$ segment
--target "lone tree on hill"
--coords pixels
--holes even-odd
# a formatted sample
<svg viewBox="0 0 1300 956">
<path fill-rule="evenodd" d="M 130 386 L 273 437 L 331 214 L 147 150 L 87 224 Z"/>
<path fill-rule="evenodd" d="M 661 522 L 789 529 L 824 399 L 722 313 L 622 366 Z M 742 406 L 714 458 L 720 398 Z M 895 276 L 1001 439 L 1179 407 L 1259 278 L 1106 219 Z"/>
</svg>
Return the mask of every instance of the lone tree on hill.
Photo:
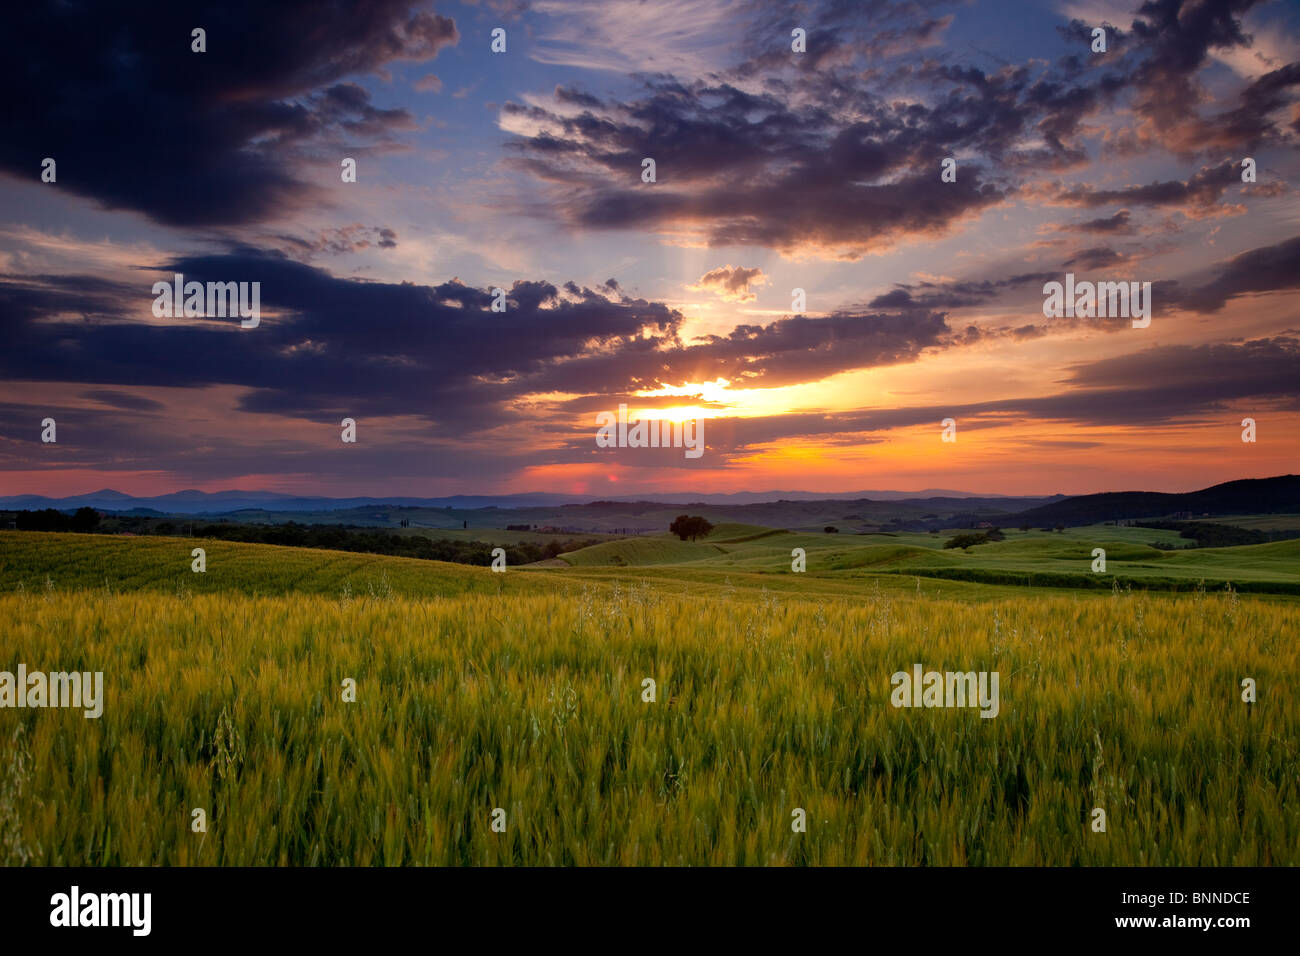
<svg viewBox="0 0 1300 956">
<path fill-rule="evenodd" d="M 671 523 L 669 530 L 683 541 L 689 539 L 693 541 L 700 537 L 707 535 L 714 527 L 705 517 L 680 515 Z"/>
</svg>

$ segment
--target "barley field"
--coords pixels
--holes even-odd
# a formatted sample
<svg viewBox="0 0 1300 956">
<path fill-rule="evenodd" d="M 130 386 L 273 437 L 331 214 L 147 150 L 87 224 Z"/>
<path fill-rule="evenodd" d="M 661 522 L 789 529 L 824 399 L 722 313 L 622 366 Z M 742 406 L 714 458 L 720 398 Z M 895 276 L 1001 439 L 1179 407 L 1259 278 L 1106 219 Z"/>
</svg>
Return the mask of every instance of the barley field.
<svg viewBox="0 0 1300 956">
<path fill-rule="evenodd" d="M 991 595 L 977 602 L 862 585 L 854 596 L 720 589 L 698 598 L 628 578 L 502 593 L 404 594 L 397 588 L 269 595 L 50 586 L 0 593 L 4 668 L 104 671 L 106 701 L 99 720 L 59 709 L 0 710 L 0 862 L 45 865 L 1271 865 L 1300 863 L 1300 714 L 1295 703 L 1300 605 L 1223 593 Z M 894 709 L 889 676 L 917 662 L 929 669 L 999 671 L 1001 707 L 992 720 L 969 708 Z M 1258 702 L 1241 701 L 1242 678 L 1257 681 Z M 1092 832 L 1090 813 L 1105 809 L 1106 832 Z M 806 833 L 791 830 L 795 809 L 806 810 Z M 343 701 L 344 678 L 356 680 L 356 702 Z M 206 814 L 206 833 L 191 828 L 196 807 Z M 656 681 L 656 700 L 643 701 L 644 679 Z M 494 809 L 504 810 L 505 832 L 492 829 Z"/>
</svg>

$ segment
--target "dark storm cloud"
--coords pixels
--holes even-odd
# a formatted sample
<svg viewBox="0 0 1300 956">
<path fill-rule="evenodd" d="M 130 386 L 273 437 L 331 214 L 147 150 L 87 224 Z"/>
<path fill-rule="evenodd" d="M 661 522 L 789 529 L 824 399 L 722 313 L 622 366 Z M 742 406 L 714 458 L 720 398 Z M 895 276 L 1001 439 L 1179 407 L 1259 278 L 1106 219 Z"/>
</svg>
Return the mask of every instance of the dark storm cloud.
<svg viewBox="0 0 1300 956">
<path fill-rule="evenodd" d="M 918 309 L 788 317 L 689 342 L 680 339 L 681 314 L 663 305 L 624 295 L 613 278 L 597 288 L 519 280 L 510 286 L 506 313 L 491 312 L 492 292 L 451 281 L 432 286 L 342 279 L 279 255 L 244 248 L 232 254 L 180 258 L 161 270 L 141 271 L 138 286 L 66 276 L 0 277 L 0 311 L 7 348 L 0 352 L 0 380 L 79 385 L 71 399 L 29 408 L 8 388 L 6 468 L 79 467 L 90 461 L 107 470 L 166 470 L 198 480 L 231 478 L 268 469 L 362 480 L 378 472 L 391 476 L 483 476 L 530 465 L 591 460 L 591 410 L 610 410 L 639 390 L 726 378 L 742 386 L 770 387 L 818 380 L 845 370 L 913 361 L 926 349 L 951 347 L 954 340 L 942 314 Z M 262 318 L 256 329 L 239 329 L 235 319 L 154 319 L 152 285 L 160 272 L 166 281 L 177 271 L 190 281 L 260 281 Z M 265 435 L 207 435 L 197 444 L 176 440 L 162 393 L 138 394 L 139 386 L 167 388 L 239 387 L 238 409 L 270 415 Z M 366 422 L 366 456 L 337 457 L 337 422 L 346 415 Z M 58 418 L 63 444 L 49 453 L 36 444 L 32 424 L 48 413 Z M 635 402 L 663 407 L 691 399 L 662 397 Z M 569 407 L 544 397 L 549 393 L 577 394 Z"/>
<path fill-rule="evenodd" d="M 153 274 L 142 274 L 138 287 L 55 277 L 0 280 L 7 348 L 0 356 L 0 376 L 9 379 L 76 382 L 96 386 L 242 386 L 252 390 L 242 403 L 247 410 L 317 416 L 342 412 L 423 417 L 464 434 L 486 426 L 524 419 L 510 404 L 526 395 L 558 391 L 608 395 L 719 378 L 762 388 L 820 379 L 846 370 L 912 361 L 926 348 L 947 346 L 950 333 L 942 314 L 920 310 L 788 317 L 687 343 L 679 338 L 682 315 L 661 304 L 623 295 L 612 280 L 600 290 L 521 280 L 510 286 L 506 312 L 492 312 L 493 292 L 452 281 L 433 286 L 342 279 L 284 257 L 245 250 L 237 254 L 191 257 L 170 262 L 163 280 L 181 272 L 187 281 L 260 282 L 262 318 L 257 329 L 239 329 L 235 319 L 151 319 Z M 114 394 L 97 388 L 98 400 Z"/>
<path fill-rule="evenodd" d="M 1202 285 L 1183 288 L 1181 284 L 1168 289 L 1167 294 L 1177 306 L 1200 313 L 1213 313 L 1223 308 L 1231 298 L 1252 293 L 1300 288 L 1300 235 L 1270 246 L 1259 247 L 1239 254 L 1219 265 L 1213 277 Z"/>
<path fill-rule="evenodd" d="M 1288 131 L 1278 125 L 1300 85 L 1300 64 L 1288 64 L 1252 81 L 1237 94 L 1235 104 L 1220 109 L 1216 102 L 1207 116 L 1199 108 L 1204 91 L 1197 73 L 1210 64 L 1213 53 L 1252 48 L 1253 39 L 1243 26 L 1242 17 L 1255 7 L 1263 5 L 1261 0 L 1156 0 L 1139 5 L 1128 30 L 1111 26 L 1107 31 L 1108 52 L 1103 56 L 1082 55 L 1077 62 L 1082 69 L 1102 65 L 1114 80 L 1133 91 L 1129 106 L 1142 123 L 1140 130 L 1114 144 L 1120 152 L 1137 152 L 1156 144 L 1186 158 L 1219 154 L 1225 149 L 1249 151 L 1286 141 Z M 1094 24 L 1075 21 L 1061 31 L 1068 40 L 1087 51 Z"/>
<path fill-rule="evenodd" d="M 340 83 L 308 98 L 314 123 L 320 129 L 335 128 L 350 139 L 384 137 L 392 130 L 413 129 L 417 126 L 414 117 L 404 109 L 381 109 L 372 105 L 370 92 L 356 83 Z"/>
<path fill-rule="evenodd" d="M 916 236 L 941 236 L 1007 198 L 1017 187 L 1013 171 L 1065 170 L 1088 164 L 1086 123 L 1104 107 L 1127 107 L 1145 121 L 1139 131 L 1124 130 L 1112 148 L 1146 149 L 1160 144 L 1182 155 L 1251 149 L 1286 140 L 1276 121 L 1295 100 L 1300 64 L 1288 65 L 1248 84 L 1234 107 L 1202 118 L 1197 74 L 1215 51 L 1251 45 L 1239 22 L 1251 0 L 1210 3 L 1163 0 L 1142 4 L 1129 27 L 1110 29 L 1108 55 L 1095 57 L 1089 51 L 1091 26 L 1077 22 L 1062 31 L 1079 48 L 1047 67 L 1029 60 L 990 72 L 958 62 L 945 50 L 914 63 L 916 52 L 944 34 L 949 22 L 928 4 L 875 1 L 798 7 L 760 2 L 745 8 L 746 36 L 741 63 L 693 81 L 656 75 L 633 96 L 608 100 L 569 86 L 556 89 L 556 107 L 508 103 L 501 109 L 506 122 L 528 119 L 539 130 L 511 141 L 517 165 L 548 185 L 547 202 L 528 209 L 575 227 L 646 229 L 721 245 L 762 245 L 787 253 L 810 250 L 852 260 Z M 1082 186 L 1059 190 L 1056 202 L 1089 207 L 1115 204 L 1181 207 L 1192 215 L 1213 215 L 1230 184 L 1242 185 L 1232 163 L 1220 163 L 1188 179 L 1113 190 Z M 938 160 L 958 153 L 981 158 L 960 163 L 957 183 L 938 183 Z M 808 29 L 808 54 L 790 55 L 788 30 L 797 22 Z M 640 162 L 645 156 L 656 160 L 657 183 L 640 183 Z M 1127 219 L 1091 221 L 1092 231 L 1128 231 Z M 889 58 L 906 49 L 908 61 Z"/>
<path fill-rule="evenodd" d="M 1192 106 L 1201 100 L 1201 91 L 1195 75 L 1208 61 L 1211 51 L 1251 46 L 1240 18 L 1258 4 L 1258 0 L 1152 0 L 1141 5 L 1130 28 L 1144 55 L 1129 78 L 1135 89 L 1134 110 L 1153 124 L 1162 145 L 1186 157 L 1222 147 L 1255 148 L 1278 137 L 1278 129 L 1269 114 L 1288 101 L 1288 90 L 1300 82 L 1295 64 L 1255 81 L 1241 93 L 1238 107 L 1213 117 L 1202 118 Z"/>
<path fill-rule="evenodd" d="M 0 39 L 0 62 L 4 63 L 5 135 L 0 138 L 0 169 L 25 179 L 38 180 L 43 157 L 57 159 L 59 188 L 96 199 L 106 207 L 136 210 L 172 225 L 221 225 L 263 220 L 295 208 L 311 196 L 311 188 L 296 175 L 297 148 L 332 137 L 387 139 L 388 131 L 409 128 L 414 120 L 405 110 L 375 108 L 364 88 L 339 81 L 347 75 L 371 73 L 396 60 L 427 60 L 458 39 L 455 22 L 402 0 L 267 3 L 245 0 L 196 7 L 158 1 L 78 4 L 38 1 L 8 6 Z M 198 25 L 207 30 L 207 53 L 191 53 L 191 30 Z"/>
<path fill-rule="evenodd" d="M 769 387 L 817 380 L 840 371 L 912 361 L 926 349 L 959 347 L 968 340 L 937 313 L 919 309 L 788 317 L 692 342 L 679 340 L 681 316 L 662 305 L 590 288 L 518 280 L 511 287 L 509 312 L 491 313 L 492 292 L 449 282 L 434 287 L 344 280 L 284 258 L 246 254 L 192 258 L 173 263 L 187 278 L 262 281 L 264 316 L 257 330 L 189 319 L 166 325 L 129 323 L 122 318 L 148 314 L 150 281 L 142 281 L 133 304 L 118 304 L 122 288 L 94 280 L 0 280 L 0 302 L 22 299 L 25 309 L 4 312 L 7 349 L 0 354 L 0 378 L 77 383 L 82 403 L 38 409 L 76 430 L 76 441 L 29 461 L 18 447 L 34 447 L 36 414 L 10 393 L 4 435 L 15 440 L 4 460 L 10 468 L 95 461 L 108 469 L 166 468 L 201 477 L 230 477 L 275 468 L 361 479 L 381 466 L 389 476 L 499 474 L 501 468 L 591 460 L 588 420 L 594 410 L 610 410 L 637 391 L 725 377 L 742 386 Z M 1300 341 L 1282 336 L 1236 344 L 1162 347 L 1073 367 L 1060 394 L 975 403 L 711 420 L 705 430 L 711 454 L 724 460 L 766 443 L 803 437 L 852 444 L 879 440 L 879 432 L 956 418 L 967 428 L 1043 420 L 1112 425 L 1212 419 L 1234 402 L 1253 400 L 1262 408 L 1296 408 L 1300 387 Z M 137 385 L 181 387 L 232 385 L 248 388 L 242 409 L 315 422 L 306 433 L 264 442 L 206 437 L 201 448 L 177 443 L 160 420 L 166 407 L 130 391 Z M 409 416 L 419 426 L 367 426 L 371 445 L 363 463 L 334 456 L 339 416 Z M 1248 274 L 1267 258 L 1279 270 L 1286 257 L 1268 250 L 1228 262 L 1212 282 L 1224 296 L 1245 289 L 1233 276 Z M 482 444 L 493 429 L 552 437 L 551 443 Z M 660 407 L 693 401 L 684 396 L 635 401 Z M 548 391 L 579 395 L 564 402 L 538 401 Z"/>
<path fill-rule="evenodd" d="M 37 274 L 28 275 L 0 274 L 0 324 L 7 346 L 21 346 L 25 334 L 34 328 L 35 320 L 55 318 L 106 318 L 119 319 L 131 314 L 130 300 L 140 293 L 139 287 L 88 276 Z"/>
<path fill-rule="evenodd" d="M 745 92 L 730 84 L 648 80 L 640 98 L 629 102 L 605 101 L 562 88 L 556 98 L 572 110 L 562 112 L 508 103 L 502 109 L 506 118 L 540 123 L 544 131 L 512 142 L 520 167 L 552 185 L 550 210 L 573 225 L 589 228 L 643 228 L 700 233 L 710 244 L 763 245 L 790 252 L 807 246 L 847 258 L 857 258 L 912 236 L 946 234 L 962 220 L 1002 201 L 1008 190 L 986 180 L 979 163 L 964 164 L 955 184 L 939 182 L 939 160 L 960 148 L 984 143 L 989 119 L 979 105 L 985 93 L 951 97 L 936 111 L 848 91 L 851 100 L 837 105 L 828 90 L 820 103 L 794 103 L 781 94 Z M 641 183 L 641 163 L 646 156 L 655 159 L 657 183 Z M 833 78 L 809 76 L 803 84 L 833 84 Z M 810 100 L 821 95 L 809 88 Z"/>
</svg>

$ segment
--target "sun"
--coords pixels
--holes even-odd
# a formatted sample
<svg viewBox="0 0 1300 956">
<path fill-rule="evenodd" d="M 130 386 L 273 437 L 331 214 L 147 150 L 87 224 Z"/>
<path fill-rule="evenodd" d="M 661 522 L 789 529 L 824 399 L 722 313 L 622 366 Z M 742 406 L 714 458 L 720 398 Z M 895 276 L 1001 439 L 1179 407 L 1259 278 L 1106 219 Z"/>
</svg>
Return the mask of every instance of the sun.
<svg viewBox="0 0 1300 956">
<path fill-rule="evenodd" d="M 667 386 L 657 389 L 639 391 L 635 393 L 638 397 L 653 398 L 672 396 L 691 396 L 718 408 L 694 404 L 645 409 L 636 414 L 641 418 L 656 418 L 677 423 L 692 420 L 716 417 L 725 413 L 725 407 L 734 404 L 735 397 L 726 390 L 731 383 L 723 377 L 713 381 L 675 386 Z"/>
</svg>

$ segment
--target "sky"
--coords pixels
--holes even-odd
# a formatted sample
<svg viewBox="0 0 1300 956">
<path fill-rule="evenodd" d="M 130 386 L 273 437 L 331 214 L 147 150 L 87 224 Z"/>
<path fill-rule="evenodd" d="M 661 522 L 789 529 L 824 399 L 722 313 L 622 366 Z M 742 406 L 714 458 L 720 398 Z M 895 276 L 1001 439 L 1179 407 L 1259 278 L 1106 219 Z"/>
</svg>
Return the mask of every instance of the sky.
<svg viewBox="0 0 1300 956">
<path fill-rule="evenodd" d="M 988 495 L 1190 490 L 1227 480 L 1295 473 L 1300 447 L 1300 4 L 1243 0 L 944 2 L 925 0 L 545 0 L 23 4 L 7 12 L 0 53 L 0 495 L 243 489 L 326 495 L 574 494 L 951 488 Z M 1045 314 L 1045 285 L 1074 281 L 1149 283 L 1150 318 Z M 155 282 L 259 283 L 258 324 L 215 314 L 156 314 Z M 624 405 L 630 418 L 697 422 L 705 451 L 598 445 L 598 417 Z"/>
</svg>

